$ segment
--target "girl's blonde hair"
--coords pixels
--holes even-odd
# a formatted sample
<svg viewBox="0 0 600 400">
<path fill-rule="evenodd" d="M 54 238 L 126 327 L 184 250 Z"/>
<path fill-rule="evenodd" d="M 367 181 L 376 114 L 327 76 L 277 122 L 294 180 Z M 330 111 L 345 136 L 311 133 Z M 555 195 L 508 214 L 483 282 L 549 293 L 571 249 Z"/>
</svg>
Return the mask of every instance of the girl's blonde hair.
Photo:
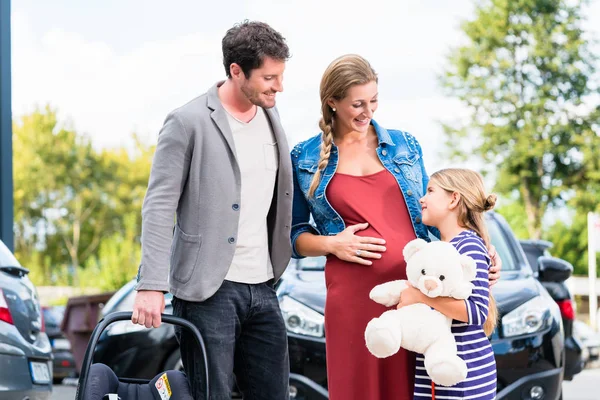
<svg viewBox="0 0 600 400">
<path fill-rule="evenodd" d="M 313 178 L 308 193 L 309 197 L 312 197 L 320 182 L 322 173 L 325 169 L 328 163 L 333 142 L 333 123 L 335 114 L 328 102 L 333 99 L 340 100 L 346 97 L 348 91 L 352 86 L 366 84 L 373 81 L 377 82 L 377 75 L 367 60 L 358 55 L 352 54 L 348 54 L 335 59 L 327 68 L 322 77 L 320 85 L 321 112 L 322 116 L 319 122 L 322 140 L 318 165 L 318 169 Z"/>
<path fill-rule="evenodd" d="M 449 169 L 444 169 L 434 173 L 430 178 L 430 182 L 450 193 L 457 193 L 460 195 L 458 205 L 458 221 L 461 226 L 474 231 L 482 238 L 487 248 L 491 245 L 489 235 L 484 219 L 484 212 L 491 210 L 495 205 L 497 198 L 495 194 L 486 195 L 483 178 L 479 173 L 468 169 L 451 168 Z M 498 312 L 495 300 L 490 289 L 489 297 L 488 315 L 483 327 L 484 331 L 488 336 L 492 333 L 496 326 L 498 317 Z"/>
</svg>

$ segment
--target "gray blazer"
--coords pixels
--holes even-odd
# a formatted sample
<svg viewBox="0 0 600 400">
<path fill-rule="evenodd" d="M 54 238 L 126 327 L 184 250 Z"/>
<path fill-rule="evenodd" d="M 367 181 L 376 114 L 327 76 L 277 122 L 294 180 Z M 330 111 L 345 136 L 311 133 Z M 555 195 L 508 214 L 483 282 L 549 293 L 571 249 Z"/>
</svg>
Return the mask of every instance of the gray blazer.
<svg viewBox="0 0 600 400">
<path fill-rule="evenodd" d="M 142 255 L 136 290 L 170 291 L 176 297 L 190 301 L 202 301 L 213 295 L 221 285 L 230 267 L 236 246 L 241 200 L 241 180 L 234 142 L 225 111 L 218 96 L 219 82 L 207 92 L 172 112 L 168 115 L 160 132 L 142 210 Z M 275 108 L 266 110 L 277 142 L 279 153 L 279 167 L 273 199 L 267 219 L 270 255 L 276 281 L 287 267 L 291 254 L 290 235 L 293 182 L 288 143 Z"/>
</svg>

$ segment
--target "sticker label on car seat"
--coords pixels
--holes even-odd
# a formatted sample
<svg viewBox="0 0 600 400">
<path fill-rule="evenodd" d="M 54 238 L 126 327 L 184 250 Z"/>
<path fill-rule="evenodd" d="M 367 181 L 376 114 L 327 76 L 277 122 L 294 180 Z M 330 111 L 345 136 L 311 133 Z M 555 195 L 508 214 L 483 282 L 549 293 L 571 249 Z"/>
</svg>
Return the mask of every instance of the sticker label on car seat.
<svg viewBox="0 0 600 400">
<path fill-rule="evenodd" d="M 169 400 L 172 394 L 172 393 L 168 379 L 166 373 L 165 373 L 156 381 L 155 386 L 161 398 L 161 400 Z"/>
</svg>

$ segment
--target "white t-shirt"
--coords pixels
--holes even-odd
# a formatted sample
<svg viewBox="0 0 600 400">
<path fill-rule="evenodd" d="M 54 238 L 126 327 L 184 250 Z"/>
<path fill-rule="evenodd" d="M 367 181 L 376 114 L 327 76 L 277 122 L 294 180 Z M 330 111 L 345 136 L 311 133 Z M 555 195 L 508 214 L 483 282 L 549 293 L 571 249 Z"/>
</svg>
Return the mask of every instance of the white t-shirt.
<svg viewBox="0 0 600 400">
<path fill-rule="evenodd" d="M 273 198 L 279 158 L 277 144 L 265 111 L 261 107 L 257 107 L 257 112 L 254 118 L 247 123 L 240 121 L 228 113 L 227 114 L 235 145 L 237 160 L 241 174 L 241 202 L 239 210 L 240 215 L 236 247 L 233 260 L 225 279 L 230 281 L 253 284 L 265 282 L 274 277 L 268 245 L 267 217 Z"/>
</svg>

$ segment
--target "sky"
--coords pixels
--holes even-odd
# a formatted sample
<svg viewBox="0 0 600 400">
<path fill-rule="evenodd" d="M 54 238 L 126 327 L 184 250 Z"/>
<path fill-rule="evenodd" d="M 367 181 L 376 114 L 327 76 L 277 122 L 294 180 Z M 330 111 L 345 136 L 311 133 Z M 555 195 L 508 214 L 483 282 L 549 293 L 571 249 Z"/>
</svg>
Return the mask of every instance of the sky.
<svg viewBox="0 0 600 400">
<path fill-rule="evenodd" d="M 320 78 L 328 64 L 341 54 L 356 53 L 368 59 L 379 75 L 379 108 L 374 117 L 382 126 L 411 132 L 423 145 L 425 166 L 430 172 L 452 165 L 442 155 L 444 138 L 440 123 L 464 115 L 465 111 L 459 103 L 441 93 L 437 78 L 443 69 L 450 49 L 465 41 L 460 29 L 460 22 L 473 16 L 473 0 L 371 0 L 367 1 L 339 0 L 231 0 L 210 2 L 194 0 L 12 0 L 13 118 L 48 104 L 55 108 L 66 125 L 89 136 L 99 149 L 131 145 L 131 133 L 136 132 L 146 143 L 155 143 L 161 126 L 168 112 L 205 92 L 216 82 L 225 78 L 221 53 L 221 40 L 227 29 L 244 19 L 265 21 L 285 36 L 292 54 L 286 68 L 283 93 L 278 94 L 277 105 L 291 146 L 318 133 Z M 596 38 L 600 38 L 600 0 L 595 0 L 586 11 L 588 28 Z"/>
</svg>

